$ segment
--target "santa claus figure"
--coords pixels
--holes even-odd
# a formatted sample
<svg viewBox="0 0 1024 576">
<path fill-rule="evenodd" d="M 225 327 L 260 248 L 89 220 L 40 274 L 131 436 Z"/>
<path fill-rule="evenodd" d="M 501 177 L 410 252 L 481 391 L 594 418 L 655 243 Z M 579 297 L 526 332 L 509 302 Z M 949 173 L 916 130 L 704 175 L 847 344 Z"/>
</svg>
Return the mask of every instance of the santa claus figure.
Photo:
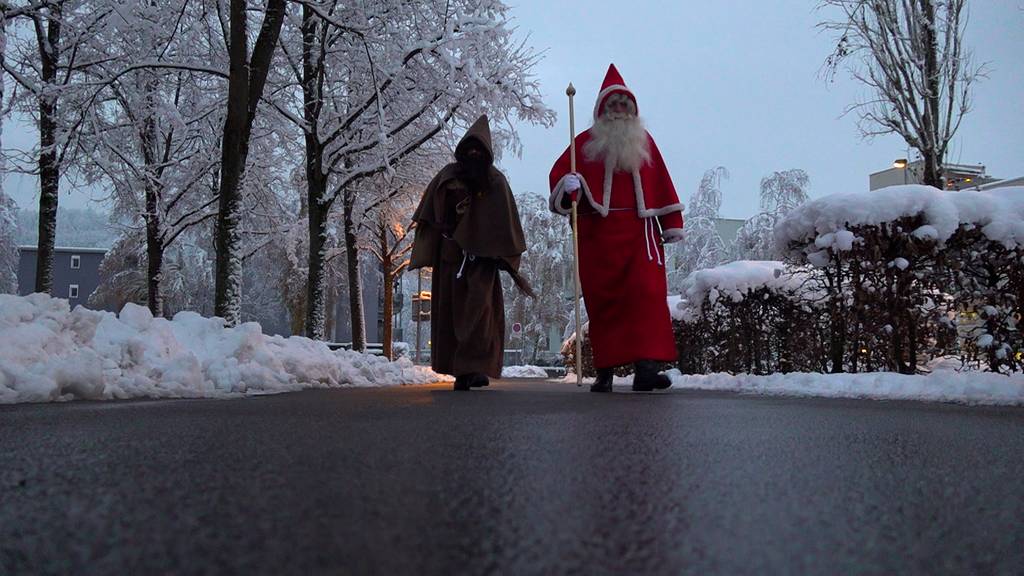
<svg viewBox="0 0 1024 576">
<path fill-rule="evenodd" d="M 660 362 L 674 361 L 677 357 L 668 306 L 663 244 L 682 240 L 683 210 L 661 154 L 638 114 L 637 99 L 611 64 L 597 99 L 592 127 L 575 137 L 576 173 L 571 172 L 569 148 L 559 158 L 550 172 L 550 209 L 568 216 L 573 200 L 578 200 L 578 228 L 580 279 L 589 322 L 588 334 L 598 375 L 590 391 L 610 393 L 614 367 L 632 363 L 635 367 L 633 390 L 648 391 L 670 387 L 670 379 L 657 371 Z"/>
</svg>

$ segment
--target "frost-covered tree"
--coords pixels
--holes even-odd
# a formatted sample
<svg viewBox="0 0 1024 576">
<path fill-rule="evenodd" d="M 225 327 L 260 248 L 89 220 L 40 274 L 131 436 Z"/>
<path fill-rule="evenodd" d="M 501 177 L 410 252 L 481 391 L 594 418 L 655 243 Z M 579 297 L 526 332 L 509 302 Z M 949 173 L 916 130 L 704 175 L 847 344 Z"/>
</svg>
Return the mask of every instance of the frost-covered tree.
<svg viewBox="0 0 1024 576">
<path fill-rule="evenodd" d="M 40 0 L 19 2 L 3 2 L 0 10 L 4 15 L 0 24 L 10 23 L 15 30 L 10 43 L 4 43 L 0 64 L 17 89 L 11 98 L 15 109 L 33 118 L 39 131 L 39 144 L 33 151 L 13 157 L 13 169 L 38 176 L 40 184 L 37 265 L 35 291 L 51 292 L 53 276 L 53 251 L 55 243 L 59 185 L 80 151 L 77 133 L 96 91 L 89 85 L 91 69 L 103 58 L 99 55 L 97 37 L 112 12 L 112 3 L 104 0 Z"/>
<path fill-rule="evenodd" d="M 83 126 L 80 137 L 90 162 L 82 170 L 91 182 L 108 186 L 116 212 L 130 223 L 144 225 L 148 287 L 146 303 L 155 316 L 163 316 L 164 255 L 184 233 L 217 215 L 217 190 L 212 186 L 220 160 L 218 136 L 223 122 L 224 92 L 223 80 L 208 71 L 157 66 L 164 55 L 171 54 L 183 61 L 218 63 L 223 47 L 216 35 L 204 34 L 212 23 L 202 3 L 178 1 L 171 3 L 138 2 L 119 4 L 116 15 L 99 35 L 106 59 L 94 68 L 102 70 L 101 96 Z"/>
<path fill-rule="evenodd" d="M 971 87 L 983 74 L 982 66 L 973 65 L 970 51 L 964 44 L 967 19 L 966 0 L 821 0 L 821 7 L 837 12 L 837 18 L 823 22 L 819 26 L 836 34 L 836 47 L 824 64 L 830 78 L 845 65 L 853 78 L 869 87 L 872 94 L 867 100 L 849 107 L 859 113 L 861 133 L 866 136 L 895 133 L 901 136 L 909 146 L 919 152 L 923 161 L 922 182 L 942 189 L 943 168 L 949 144 L 971 104 Z"/>
<path fill-rule="evenodd" d="M 744 222 L 738 233 L 732 248 L 734 260 L 771 260 L 777 257 L 774 248 L 774 229 L 776 224 L 793 209 L 806 201 L 808 197 L 807 190 L 809 178 L 802 169 L 791 169 L 771 174 L 763 178 L 760 187 L 760 212 Z"/>
<path fill-rule="evenodd" d="M 346 261 L 354 348 L 361 349 L 365 345 L 359 263 L 359 224 L 379 189 L 363 182 L 391 169 L 395 164 L 439 136 L 449 141 L 484 110 L 496 121 L 492 127 L 497 140 L 516 145 L 510 116 L 549 125 L 554 114 L 541 103 L 538 84 L 530 74 L 538 54 L 514 37 L 507 6 L 499 0 L 435 0 L 413 3 L 390 0 L 377 0 L 355 4 L 338 2 L 302 3 L 301 14 L 292 14 L 281 45 L 292 77 L 280 79 L 272 97 L 279 112 L 302 131 L 305 147 L 309 242 L 307 334 L 318 339 L 324 336 L 326 287 L 323 261 L 328 253 L 329 216 L 337 205 L 341 218 L 341 235 Z M 294 94 L 290 102 L 283 95 Z"/>
<path fill-rule="evenodd" d="M 17 224 L 17 204 L 0 189 L 0 293 L 17 293 L 18 288 L 17 283 L 18 253 L 16 236 Z"/>
<path fill-rule="evenodd" d="M 715 223 L 719 217 L 722 200 L 721 184 L 722 178 L 728 178 L 728 170 L 720 166 L 705 172 L 698 189 L 690 198 L 686 213 L 685 233 L 684 239 L 675 246 L 675 262 L 668 275 L 670 289 L 678 292 L 684 279 L 693 271 L 713 267 L 727 260 L 728 256 L 724 243 L 717 230 Z"/>
<path fill-rule="evenodd" d="M 106 254 L 99 268 L 99 285 L 89 298 L 89 307 L 119 311 L 127 302 L 142 305 L 147 302 L 150 286 L 150 279 L 147 268 L 147 249 L 145 241 L 145 228 L 127 229 Z M 180 241 L 164 253 L 164 267 L 160 279 L 164 315 L 169 317 L 180 311 L 189 310 L 208 316 L 212 314 L 213 290 L 213 267 L 209 242 L 204 246 L 185 241 Z"/>
</svg>

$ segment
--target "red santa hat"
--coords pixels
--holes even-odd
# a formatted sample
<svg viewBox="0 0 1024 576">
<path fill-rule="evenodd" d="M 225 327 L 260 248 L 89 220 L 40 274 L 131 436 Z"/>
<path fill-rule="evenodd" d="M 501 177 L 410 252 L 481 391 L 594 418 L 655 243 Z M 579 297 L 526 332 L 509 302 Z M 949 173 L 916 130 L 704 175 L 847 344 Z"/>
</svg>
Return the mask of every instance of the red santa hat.
<svg viewBox="0 0 1024 576">
<path fill-rule="evenodd" d="M 633 102 L 634 106 L 638 109 L 636 98 L 632 91 L 627 88 L 623 79 L 614 64 L 610 64 L 597 99 L 594 111 L 594 119 L 596 120 L 600 115 L 606 100 L 613 94 L 620 93 L 625 95 Z"/>
</svg>

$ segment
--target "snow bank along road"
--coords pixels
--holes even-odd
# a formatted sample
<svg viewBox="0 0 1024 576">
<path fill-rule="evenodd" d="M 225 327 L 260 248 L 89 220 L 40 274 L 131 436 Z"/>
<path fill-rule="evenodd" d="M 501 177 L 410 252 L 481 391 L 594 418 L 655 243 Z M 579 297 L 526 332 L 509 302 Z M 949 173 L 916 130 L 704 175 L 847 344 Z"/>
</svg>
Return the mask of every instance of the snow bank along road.
<svg viewBox="0 0 1024 576">
<path fill-rule="evenodd" d="M 1024 408 L 970 407 L 946 404 L 752 396 L 706 391 L 596 396 L 570 384 L 499 382 L 484 390 L 455 394 L 449 385 L 321 390 L 226 400 L 91 402 L 0 406 L 0 574 L 70 573 L 423 574 L 501 573 L 672 574 L 1020 573 L 1024 558 Z"/>
<path fill-rule="evenodd" d="M 254 322 L 227 329 L 220 318 L 204 318 L 192 312 L 180 312 L 171 319 L 154 318 L 146 308 L 128 303 L 119 314 L 69 307 L 68 301 L 38 293 L 24 297 L 0 295 L 0 404 L 44 402 L 78 399 L 180 398 L 227 398 L 321 388 L 423 384 L 452 379 L 402 359 L 392 362 L 379 357 L 342 350 L 331 351 L 325 343 L 299 337 L 266 336 Z M 908 376 L 886 373 L 842 374 L 775 374 L 768 376 L 727 375 L 685 376 L 671 370 L 674 388 L 733 390 L 775 394 L 903 400 L 907 399 L 953 401 L 971 404 L 1024 405 L 1024 374 L 1005 375 L 951 370 L 948 365 L 936 365 L 928 376 Z M 544 370 L 535 366 L 506 367 L 505 377 L 545 377 Z"/>
</svg>

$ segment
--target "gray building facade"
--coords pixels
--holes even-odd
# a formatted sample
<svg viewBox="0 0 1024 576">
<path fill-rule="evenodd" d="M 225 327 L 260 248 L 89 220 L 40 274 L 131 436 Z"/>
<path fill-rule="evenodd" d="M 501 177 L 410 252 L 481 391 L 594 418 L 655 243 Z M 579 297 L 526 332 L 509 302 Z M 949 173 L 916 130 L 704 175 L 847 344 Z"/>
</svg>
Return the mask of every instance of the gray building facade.
<svg viewBox="0 0 1024 576">
<path fill-rule="evenodd" d="M 67 299 L 72 308 L 79 304 L 86 305 L 89 297 L 99 285 L 99 268 L 107 249 L 94 248 L 56 247 L 54 251 L 52 296 Z M 34 292 L 37 264 L 37 246 L 19 246 L 18 295 L 27 295 Z"/>
</svg>

